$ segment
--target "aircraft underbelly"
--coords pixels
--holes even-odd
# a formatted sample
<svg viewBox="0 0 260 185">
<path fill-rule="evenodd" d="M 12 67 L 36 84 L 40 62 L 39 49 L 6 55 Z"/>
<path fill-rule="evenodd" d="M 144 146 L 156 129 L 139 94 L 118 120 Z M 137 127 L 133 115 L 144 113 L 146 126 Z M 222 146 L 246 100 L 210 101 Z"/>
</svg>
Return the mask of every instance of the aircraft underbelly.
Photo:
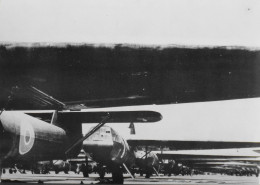
<svg viewBox="0 0 260 185">
<path fill-rule="evenodd" d="M 93 158 L 94 161 L 101 163 L 106 163 L 106 162 L 111 160 L 110 158 L 110 154 L 112 150 L 112 146 L 108 146 L 92 145 L 83 145 L 83 148 L 86 153 L 90 153 Z"/>
</svg>

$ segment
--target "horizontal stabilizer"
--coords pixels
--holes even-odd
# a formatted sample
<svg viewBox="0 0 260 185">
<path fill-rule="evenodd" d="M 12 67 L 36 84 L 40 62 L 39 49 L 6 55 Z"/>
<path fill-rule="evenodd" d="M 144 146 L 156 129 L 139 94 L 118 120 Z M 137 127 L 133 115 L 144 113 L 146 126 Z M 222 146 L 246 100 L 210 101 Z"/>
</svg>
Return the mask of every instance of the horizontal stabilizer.
<svg viewBox="0 0 260 185">
<path fill-rule="evenodd" d="M 170 140 L 137 140 L 131 139 L 127 141 L 130 146 L 142 146 L 161 147 L 168 147 L 172 149 L 173 150 L 187 150 L 206 149 L 219 149 L 238 148 L 247 148 L 260 147 L 260 142 L 232 142 L 226 141 L 228 142 L 222 141 L 190 141 Z"/>
</svg>

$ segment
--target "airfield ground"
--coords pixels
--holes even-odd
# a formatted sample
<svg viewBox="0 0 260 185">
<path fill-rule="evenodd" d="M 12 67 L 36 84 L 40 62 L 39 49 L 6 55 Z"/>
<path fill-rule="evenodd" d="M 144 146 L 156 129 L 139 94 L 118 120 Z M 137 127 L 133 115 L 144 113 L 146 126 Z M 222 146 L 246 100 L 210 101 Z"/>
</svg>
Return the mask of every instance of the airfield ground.
<svg viewBox="0 0 260 185">
<path fill-rule="evenodd" d="M 137 175 L 135 179 L 131 179 L 128 175 L 125 175 L 125 184 L 168 184 L 191 185 L 195 185 L 199 184 L 208 185 L 220 184 L 237 185 L 259 185 L 259 180 L 256 176 L 251 177 L 247 177 L 219 175 L 205 175 L 183 176 L 174 176 L 170 177 L 166 176 L 154 176 L 149 179 L 144 178 Z M 27 174 L 22 174 L 18 173 L 14 174 L 3 174 L 2 179 L 2 184 L 8 184 L 10 183 L 5 181 L 8 179 L 11 180 L 12 183 L 19 182 L 38 183 L 39 181 L 45 184 L 82 184 L 80 183 L 89 184 L 94 184 L 99 182 L 97 174 L 90 174 L 90 178 L 83 178 L 81 174 L 74 174 L 72 171 L 68 174 L 61 173 L 56 175 L 53 171 L 49 174 L 32 174 L 28 171 Z M 106 177 L 110 177 L 109 173 Z"/>
</svg>

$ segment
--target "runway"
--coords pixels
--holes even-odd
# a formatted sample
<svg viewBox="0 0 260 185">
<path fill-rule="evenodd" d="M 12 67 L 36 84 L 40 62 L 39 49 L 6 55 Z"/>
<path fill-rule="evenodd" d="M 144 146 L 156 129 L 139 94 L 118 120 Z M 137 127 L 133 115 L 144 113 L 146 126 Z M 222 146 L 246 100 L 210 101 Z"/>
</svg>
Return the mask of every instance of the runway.
<svg viewBox="0 0 260 185">
<path fill-rule="evenodd" d="M 174 176 L 170 177 L 166 176 L 154 176 L 149 179 L 144 178 L 137 175 L 135 179 L 131 179 L 128 175 L 125 175 L 125 180 L 124 184 L 167 184 L 190 185 L 195 185 L 199 184 L 208 185 L 216 184 L 241 185 L 259 185 L 259 180 L 256 176 L 249 177 L 241 176 L 243 177 L 237 176 L 215 175 L 205 175 L 183 176 Z M 49 184 L 80 184 L 84 183 L 85 184 L 92 184 L 99 183 L 97 174 L 90 174 L 89 178 L 83 178 L 81 174 L 76 174 L 72 172 L 68 174 L 61 173 L 56 175 L 53 171 L 49 174 L 32 174 L 28 171 L 26 174 L 22 174 L 18 173 L 14 174 L 3 174 L 2 181 L 5 185 L 5 182 L 12 182 L 37 183 L 39 182 Z M 108 173 L 106 176 L 108 178 L 112 176 Z"/>
</svg>

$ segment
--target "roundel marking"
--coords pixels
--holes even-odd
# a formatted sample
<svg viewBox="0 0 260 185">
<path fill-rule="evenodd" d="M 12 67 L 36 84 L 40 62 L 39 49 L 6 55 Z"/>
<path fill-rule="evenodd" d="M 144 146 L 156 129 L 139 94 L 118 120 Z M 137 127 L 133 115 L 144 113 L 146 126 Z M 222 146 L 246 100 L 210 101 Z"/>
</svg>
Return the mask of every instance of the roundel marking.
<svg viewBox="0 0 260 185">
<path fill-rule="evenodd" d="M 21 122 L 20 129 L 20 137 L 19 148 L 19 152 L 22 156 L 23 155 L 29 152 L 33 146 L 35 138 L 35 133 L 33 128 L 31 124 L 27 122 Z"/>
<path fill-rule="evenodd" d="M 30 131 L 26 130 L 25 139 L 25 143 L 28 144 L 29 144 L 30 138 L 31 137 L 29 132 Z"/>
</svg>

